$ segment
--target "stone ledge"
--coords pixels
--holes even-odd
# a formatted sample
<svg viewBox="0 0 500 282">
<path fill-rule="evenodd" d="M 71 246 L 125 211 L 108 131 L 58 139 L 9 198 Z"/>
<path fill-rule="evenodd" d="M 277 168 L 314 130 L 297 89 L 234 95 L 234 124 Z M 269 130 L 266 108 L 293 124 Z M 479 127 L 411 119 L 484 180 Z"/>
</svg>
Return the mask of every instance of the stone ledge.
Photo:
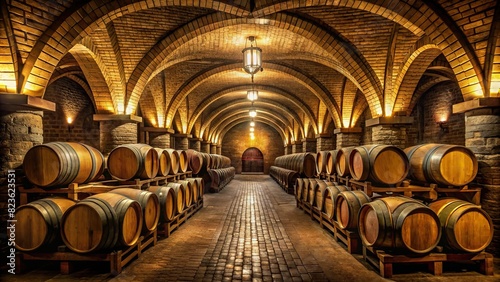
<svg viewBox="0 0 500 282">
<path fill-rule="evenodd" d="M 355 127 L 353 128 L 340 128 L 334 129 L 334 134 L 347 133 L 360 133 L 362 132 L 362 128 L 360 127 Z"/>
<path fill-rule="evenodd" d="M 173 129 L 167 128 L 148 127 L 142 127 L 140 130 L 144 132 L 161 133 L 166 133 L 173 134 L 176 132 Z"/>
<path fill-rule="evenodd" d="M 414 120 L 413 117 L 401 116 L 395 116 L 391 117 L 380 117 L 367 120 L 366 121 L 366 127 L 370 127 L 380 125 L 405 125 L 412 124 Z"/>
<path fill-rule="evenodd" d="M 128 122 L 126 121 L 139 123 L 143 121 L 142 117 L 137 116 L 132 114 L 128 115 L 122 114 L 94 114 L 93 116 L 93 120 L 96 121 L 121 121 Z"/>
<path fill-rule="evenodd" d="M 0 103 L 2 106 L 0 110 L 5 111 L 13 112 L 21 110 L 37 110 L 56 111 L 56 105 L 55 103 L 38 97 L 21 94 L 0 94 Z M 4 106 L 8 106 L 8 108 Z"/>
<path fill-rule="evenodd" d="M 479 98 L 472 100 L 466 101 L 458 104 L 454 104 L 452 108 L 454 114 L 457 113 L 464 113 L 468 111 L 484 108 L 500 107 L 500 97 L 490 97 L 486 98 Z"/>
<path fill-rule="evenodd" d="M 192 138 L 192 134 L 182 134 L 178 133 L 180 134 L 174 134 L 174 137 L 183 138 Z"/>
</svg>

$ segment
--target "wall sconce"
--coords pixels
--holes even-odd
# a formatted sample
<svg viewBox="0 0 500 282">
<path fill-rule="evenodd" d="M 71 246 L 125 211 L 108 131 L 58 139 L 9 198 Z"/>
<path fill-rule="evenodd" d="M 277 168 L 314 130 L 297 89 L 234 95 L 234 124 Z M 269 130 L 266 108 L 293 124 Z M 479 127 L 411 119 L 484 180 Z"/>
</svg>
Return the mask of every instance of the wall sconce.
<svg viewBox="0 0 500 282">
<path fill-rule="evenodd" d="M 67 117 L 68 131 L 68 132 L 72 133 L 71 132 L 74 127 L 73 123 L 73 119 L 71 117 Z"/>
<path fill-rule="evenodd" d="M 447 133 L 448 131 L 448 126 L 447 121 L 442 120 L 440 121 L 435 122 L 439 125 L 439 126 L 441 130 L 441 132 Z"/>
</svg>

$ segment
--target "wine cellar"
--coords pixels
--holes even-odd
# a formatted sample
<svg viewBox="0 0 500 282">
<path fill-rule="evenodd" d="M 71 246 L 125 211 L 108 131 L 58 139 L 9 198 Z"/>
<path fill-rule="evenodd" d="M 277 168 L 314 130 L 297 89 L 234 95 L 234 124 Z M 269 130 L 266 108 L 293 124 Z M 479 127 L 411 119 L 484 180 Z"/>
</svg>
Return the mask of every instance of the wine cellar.
<svg viewBox="0 0 500 282">
<path fill-rule="evenodd" d="M 495 0 L 400 0 L 273 1 L 57 0 L 0 0 L 0 217 L 1 281 L 410 281 L 500 281 L 500 3 Z"/>
</svg>

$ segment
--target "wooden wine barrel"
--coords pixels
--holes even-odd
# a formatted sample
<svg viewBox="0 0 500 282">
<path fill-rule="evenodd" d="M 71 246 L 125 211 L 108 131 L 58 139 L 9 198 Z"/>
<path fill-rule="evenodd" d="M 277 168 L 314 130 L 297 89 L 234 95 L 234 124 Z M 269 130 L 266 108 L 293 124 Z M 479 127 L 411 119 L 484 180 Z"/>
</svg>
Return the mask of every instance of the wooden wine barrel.
<svg viewBox="0 0 500 282">
<path fill-rule="evenodd" d="M 359 212 L 359 233 L 364 245 L 371 247 L 378 248 L 397 249 L 408 250 L 412 252 L 421 254 L 428 253 L 438 245 L 441 235 L 440 223 L 436 214 L 429 208 L 423 204 L 413 199 L 405 197 L 385 197 L 376 199 L 370 203 L 364 205 Z"/>
<path fill-rule="evenodd" d="M 323 194 L 322 201 L 323 201 L 321 210 L 328 216 L 328 218 L 333 220 L 335 217 L 335 201 L 337 197 L 337 195 L 344 191 L 348 191 L 349 190 L 346 186 L 342 185 L 335 184 L 333 185 L 327 185 L 327 186 L 323 192 Z"/>
<path fill-rule="evenodd" d="M 171 169 L 171 158 L 169 154 L 166 150 L 158 148 L 155 148 L 158 154 L 158 174 L 162 176 L 168 176 Z"/>
<path fill-rule="evenodd" d="M 306 188 L 307 189 L 303 195 L 303 202 L 307 202 L 310 203 L 312 198 L 314 198 L 314 194 L 313 190 L 317 184 L 317 179 L 313 178 L 309 178 L 308 180 L 308 184 Z"/>
<path fill-rule="evenodd" d="M 203 178 L 199 177 L 195 177 L 194 179 L 196 180 L 198 189 L 199 189 L 199 191 L 198 195 L 199 199 L 203 199 L 204 191 L 204 182 Z"/>
<path fill-rule="evenodd" d="M 78 253 L 87 253 L 99 250 L 109 249 L 117 245 L 128 246 L 134 245 L 138 240 L 141 233 L 143 222 L 142 210 L 140 204 L 136 201 L 122 195 L 110 193 L 100 193 L 87 198 L 68 208 L 64 214 L 61 221 L 61 237 L 66 246 L 71 250 Z"/>
<path fill-rule="evenodd" d="M 124 181 L 136 178 L 152 178 L 156 176 L 159 168 L 159 158 L 157 150 L 150 146 L 145 144 L 124 144 L 126 145 L 121 145 L 113 149 L 108 156 L 107 161 L 107 165 L 108 171 L 113 178 L 119 180 Z"/>
<path fill-rule="evenodd" d="M 193 201 L 193 193 L 194 195 L 192 183 L 186 180 L 179 180 L 176 182 L 183 186 L 184 190 L 185 194 L 184 192 L 185 208 L 186 208 L 190 207 Z"/>
<path fill-rule="evenodd" d="M 397 147 L 392 145 L 381 145 L 377 144 L 355 147 L 350 153 L 348 162 L 350 173 L 353 179 L 360 181 L 370 181 L 376 183 L 391 185 L 402 182 L 406 177 L 410 168 L 408 159 L 404 151 Z"/>
<path fill-rule="evenodd" d="M 23 164 L 23 168 L 27 179 L 32 183 L 41 187 L 59 186 L 68 185 L 72 183 L 85 183 L 94 181 L 102 175 L 104 168 L 104 157 L 98 150 L 90 146 L 81 143 L 69 142 L 52 142 L 31 147 L 24 157 Z"/>
<path fill-rule="evenodd" d="M 327 152 L 325 169 L 327 174 L 331 175 L 335 173 L 336 171 L 336 165 L 337 161 L 336 161 L 339 150 L 332 150 Z"/>
<path fill-rule="evenodd" d="M 179 156 L 179 171 L 180 173 L 184 173 L 187 171 L 188 171 L 189 162 L 187 154 L 185 150 L 175 150 L 178 152 Z"/>
<path fill-rule="evenodd" d="M 349 164 L 349 158 L 351 151 L 356 147 L 346 147 L 339 150 L 338 149 L 337 156 L 335 165 L 335 169 L 338 175 L 342 177 L 345 177 L 350 175 Z"/>
<path fill-rule="evenodd" d="M 214 154 L 210 154 L 211 164 L 211 169 L 217 169 L 221 168 L 221 160 L 219 156 L 220 155 Z"/>
<path fill-rule="evenodd" d="M 198 185 L 198 180 L 197 182 L 195 178 L 186 178 L 185 181 L 187 181 L 190 183 L 192 190 L 192 203 L 196 203 L 200 198 L 199 193 L 200 193 Z"/>
<path fill-rule="evenodd" d="M 326 173 L 327 160 L 327 156 L 329 151 L 321 151 L 316 154 L 316 173 L 319 175 L 323 173 Z"/>
<path fill-rule="evenodd" d="M 433 183 L 444 186 L 463 186 L 473 181 L 477 174 L 478 168 L 478 162 L 473 152 L 469 149 L 463 146 L 442 144 L 425 144 L 407 148 L 404 150 L 408 157 L 411 167 L 409 178 L 422 182 Z"/>
<path fill-rule="evenodd" d="M 363 204 L 370 202 L 370 198 L 362 191 L 343 191 L 337 195 L 335 203 L 336 213 L 336 219 L 341 229 L 354 229 L 358 228 L 358 214 L 360 209 Z"/>
<path fill-rule="evenodd" d="M 188 167 L 192 174 L 199 174 L 203 167 L 203 160 L 204 160 L 201 154 L 197 151 L 192 149 L 189 149 L 185 151 L 187 156 L 188 162 Z"/>
<path fill-rule="evenodd" d="M 300 202 L 307 202 L 308 198 L 308 191 L 310 179 L 308 178 L 302 178 L 303 184 L 303 189 L 300 194 L 301 194 Z"/>
<path fill-rule="evenodd" d="M 17 220 L 16 227 L 15 247 L 19 250 L 24 251 L 31 251 L 38 250 L 51 245 L 61 242 L 60 231 L 60 225 L 62 216 L 67 209 L 76 203 L 72 200 L 61 198 L 43 198 L 18 207 L 15 213 L 15 219 Z"/>
<path fill-rule="evenodd" d="M 137 201 L 141 205 L 143 217 L 143 233 L 147 234 L 155 230 L 158 224 L 160 216 L 160 211 L 159 200 L 156 194 L 148 191 L 135 189 L 131 188 L 120 188 L 109 191 L 112 193 L 119 194 L 129 198 Z"/>
<path fill-rule="evenodd" d="M 167 187 L 171 187 L 174 189 L 175 195 L 176 204 L 175 205 L 177 214 L 182 213 L 182 212 L 185 208 L 185 187 L 182 185 L 178 183 L 175 183 L 171 182 L 166 184 Z"/>
<path fill-rule="evenodd" d="M 169 222 L 173 220 L 176 214 L 176 195 L 174 190 L 172 187 L 162 186 L 150 186 L 147 190 L 157 195 L 159 201 L 160 211 L 160 222 L 164 223 Z"/>
<path fill-rule="evenodd" d="M 210 154 L 206 153 L 200 153 L 201 156 L 203 160 L 201 172 L 202 172 L 206 171 L 211 168 L 211 161 Z"/>
<path fill-rule="evenodd" d="M 325 181 L 321 180 L 319 180 L 315 188 L 314 195 L 314 201 L 310 201 L 311 205 L 317 207 L 320 212 L 322 210 L 323 202 L 323 195 L 325 190 L 327 186 L 327 184 Z"/>
<path fill-rule="evenodd" d="M 179 153 L 174 149 L 168 148 L 164 150 L 169 154 L 171 162 L 170 170 L 168 174 L 171 175 L 176 175 L 179 171 L 180 162 L 180 158 Z"/>
<path fill-rule="evenodd" d="M 493 234 L 494 230 L 492 220 L 490 217 L 481 207 L 468 202 L 452 198 L 443 198 L 430 203 L 429 207 L 437 214 L 441 224 L 442 230 L 442 235 L 441 240 L 442 244 L 452 249 L 464 252 L 470 252 L 474 253 L 483 251 L 491 242 L 493 238 Z"/>
<path fill-rule="evenodd" d="M 303 190 L 304 183 L 303 178 L 297 178 L 295 184 L 295 197 L 298 201 L 299 200 L 301 199 L 301 195 Z"/>
</svg>

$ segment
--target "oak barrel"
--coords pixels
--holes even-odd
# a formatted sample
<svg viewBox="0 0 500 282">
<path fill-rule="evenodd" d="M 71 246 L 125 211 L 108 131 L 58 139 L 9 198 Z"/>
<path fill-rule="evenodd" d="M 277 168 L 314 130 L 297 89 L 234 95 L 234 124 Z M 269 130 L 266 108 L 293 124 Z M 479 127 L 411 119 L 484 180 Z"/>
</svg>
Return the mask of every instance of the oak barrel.
<svg viewBox="0 0 500 282">
<path fill-rule="evenodd" d="M 307 182 L 308 185 L 307 185 L 305 193 L 303 193 L 303 202 L 307 202 L 310 203 L 312 197 L 314 197 L 313 192 L 313 190 L 317 184 L 317 182 L 318 180 L 314 178 L 309 178 Z"/>
<path fill-rule="evenodd" d="M 326 162 L 325 169 L 327 174 L 331 175 L 335 173 L 336 171 L 336 161 L 339 150 L 331 150 L 330 152 L 329 150 L 326 156 Z"/>
<path fill-rule="evenodd" d="M 436 214 L 429 208 L 423 204 L 411 198 L 403 197 L 386 197 L 375 199 L 370 203 L 364 204 L 359 213 L 359 233 L 362 240 L 363 244 L 370 247 L 401 250 L 405 250 L 420 254 L 428 253 L 438 245 L 441 235 L 440 223 Z"/>
<path fill-rule="evenodd" d="M 321 210 L 326 214 L 328 218 L 333 220 L 335 217 L 335 201 L 337 197 L 337 195 L 344 191 L 348 191 L 349 189 L 345 186 L 334 183 L 333 185 L 327 185 L 327 186 L 323 192 L 322 201 L 322 206 Z"/>
<path fill-rule="evenodd" d="M 199 199 L 203 199 L 204 191 L 204 181 L 202 177 L 195 177 L 194 179 L 196 180 L 198 189 L 199 189 L 199 194 L 198 192 L 199 198 Z"/>
<path fill-rule="evenodd" d="M 411 167 L 409 178 L 422 182 L 433 183 L 444 186 L 463 186 L 473 181 L 477 174 L 478 168 L 478 162 L 473 152 L 469 149 L 463 146 L 442 144 L 433 144 L 431 143 L 409 147 L 404 150 L 408 157 Z"/>
<path fill-rule="evenodd" d="M 442 234 L 441 241 L 443 245 L 455 250 L 474 253 L 483 251 L 491 242 L 493 238 L 493 234 L 494 230 L 492 220 L 488 214 L 479 206 L 473 204 L 462 200 L 451 198 L 442 198 L 430 203 L 429 206 L 437 215 L 440 221 L 442 229 Z"/>
<path fill-rule="evenodd" d="M 109 191 L 112 193 L 119 194 L 129 198 L 137 201 L 141 205 L 143 217 L 143 233 L 147 234 L 155 230 L 158 224 L 160 216 L 160 211 L 159 200 L 156 194 L 148 191 L 135 189 L 131 188 L 120 188 Z"/>
<path fill-rule="evenodd" d="M 318 151 L 316 155 L 316 173 L 319 175 L 327 172 L 326 168 L 327 164 L 327 156 L 329 151 Z"/>
<path fill-rule="evenodd" d="M 157 195 L 159 201 L 160 211 L 160 222 L 164 223 L 169 222 L 173 220 L 176 214 L 176 195 L 174 190 L 172 187 L 164 186 L 150 186 L 147 190 Z"/>
<path fill-rule="evenodd" d="M 338 150 L 336 159 L 335 160 L 335 169 L 338 175 L 342 177 L 348 176 L 350 175 L 349 164 L 349 158 L 351 151 L 356 147 L 346 147 L 339 150 Z"/>
<path fill-rule="evenodd" d="M 203 157 L 198 151 L 191 149 L 187 149 L 186 152 L 188 163 L 189 170 L 194 174 L 199 174 L 203 167 Z"/>
<path fill-rule="evenodd" d="M 109 249 L 117 245 L 128 246 L 134 245 L 138 240 L 141 233 L 143 222 L 142 210 L 140 204 L 136 201 L 122 195 L 110 193 L 102 193 L 94 195 L 83 200 L 72 206 L 65 212 L 61 221 L 61 237 L 66 246 L 71 250 L 78 253 L 87 253 L 99 250 Z"/>
<path fill-rule="evenodd" d="M 335 207 L 336 219 L 341 229 L 358 229 L 358 215 L 359 211 L 364 204 L 370 202 L 370 198 L 362 191 L 343 191 L 337 195 L 335 202 Z"/>
<path fill-rule="evenodd" d="M 376 183 L 391 185 L 402 182 L 406 177 L 410 168 L 408 158 L 404 151 L 397 147 L 392 145 L 385 145 L 375 144 L 356 147 L 350 153 L 348 162 L 350 174 L 352 178 L 358 181 L 370 181 Z"/>
<path fill-rule="evenodd" d="M 171 159 L 169 154 L 166 150 L 159 148 L 155 148 L 158 154 L 158 174 L 162 176 L 168 176 L 171 169 Z"/>
<path fill-rule="evenodd" d="M 178 152 L 179 156 L 179 173 L 184 173 L 187 171 L 188 171 L 189 162 L 187 154 L 185 150 L 175 150 Z"/>
<path fill-rule="evenodd" d="M 304 188 L 303 188 L 305 184 L 304 183 L 304 179 L 302 178 L 297 178 L 295 182 L 295 197 L 297 200 L 301 200 L 301 196 Z"/>
<path fill-rule="evenodd" d="M 32 183 L 40 187 L 63 186 L 73 183 L 85 183 L 97 180 L 102 175 L 104 168 L 104 158 L 101 152 L 90 146 L 81 143 L 69 142 L 52 142 L 35 146 L 29 149 L 24 157 L 23 164 L 23 168 L 27 179 Z"/>
<path fill-rule="evenodd" d="M 182 213 L 182 212 L 185 208 L 185 188 L 182 184 L 170 182 L 165 186 L 173 188 L 175 193 L 175 200 L 176 204 L 175 205 L 177 214 Z"/>
<path fill-rule="evenodd" d="M 320 179 L 317 183 L 316 187 L 315 185 L 314 196 L 314 201 L 310 201 L 311 205 L 317 207 L 319 210 L 320 211 L 322 210 L 323 202 L 323 195 L 325 190 L 328 185 L 325 181 L 321 180 Z"/>
<path fill-rule="evenodd" d="M 193 203 L 197 202 L 200 198 L 200 194 L 199 196 L 200 190 L 198 186 L 198 181 L 194 178 L 186 178 L 185 181 L 187 181 L 190 183 L 192 190 L 192 201 Z"/>
<path fill-rule="evenodd" d="M 15 219 L 17 220 L 16 227 L 15 247 L 19 250 L 24 251 L 33 251 L 61 242 L 60 231 L 61 219 L 64 213 L 67 209 L 76 203 L 71 200 L 63 198 L 43 198 L 18 207 L 15 213 Z"/>
<path fill-rule="evenodd" d="M 183 186 L 185 194 L 184 193 L 185 206 L 186 208 L 190 207 L 193 201 L 193 196 L 194 192 L 193 191 L 193 187 L 191 182 L 186 180 L 179 180 L 176 182 Z"/>
<path fill-rule="evenodd" d="M 179 152 L 174 149 L 168 148 L 164 150 L 169 154 L 171 162 L 170 162 L 171 164 L 170 168 L 169 175 L 176 175 L 179 171 L 180 161 L 180 157 Z"/>
<path fill-rule="evenodd" d="M 121 145 L 113 149 L 108 156 L 107 161 L 107 165 L 108 171 L 113 178 L 119 180 L 124 181 L 136 178 L 152 178 L 157 175 L 159 167 L 159 157 L 156 149 L 146 144 L 124 144 L 126 145 Z"/>
</svg>

